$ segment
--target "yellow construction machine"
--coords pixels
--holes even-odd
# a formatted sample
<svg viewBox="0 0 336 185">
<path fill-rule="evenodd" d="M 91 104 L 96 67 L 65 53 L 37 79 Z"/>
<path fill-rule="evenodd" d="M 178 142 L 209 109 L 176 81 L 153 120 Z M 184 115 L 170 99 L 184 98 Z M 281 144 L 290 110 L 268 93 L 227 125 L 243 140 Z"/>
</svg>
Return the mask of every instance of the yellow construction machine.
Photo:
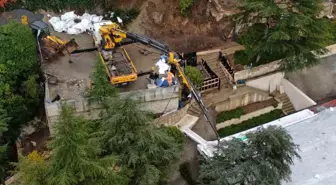
<svg viewBox="0 0 336 185">
<path fill-rule="evenodd" d="M 36 21 L 29 23 L 28 18 L 28 16 L 24 15 L 22 16 L 21 17 L 21 23 L 25 25 L 29 25 L 40 44 L 40 48 L 44 59 L 49 61 L 57 58 L 61 56 L 69 55 L 78 48 L 78 45 L 74 39 L 73 39 L 69 41 L 65 41 L 56 36 L 51 36 L 49 30 L 49 28 L 47 24 L 41 21 Z"/>
<path fill-rule="evenodd" d="M 129 83 L 137 80 L 138 75 L 137 70 L 134 65 L 127 52 L 122 46 L 128 44 L 137 42 L 154 48 L 160 51 L 165 55 L 167 55 L 169 63 L 176 66 L 176 68 L 178 71 L 180 79 L 190 88 L 190 85 L 187 80 L 179 64 L 179 60 L 175 59 L 175 56 L 173 52 L 171 52 L 167 46 L 157 41 L 147 37 L 140 35 L 127 32 L 121 30 L 119 25 L 115 23 L 109 23 L 104 25 L 99 25 L 96 30 L 94 36 L 95 41 L 98 46 L 99 54 L 106 68 L 106 70 L 112 84 Z M 119 74 L 121 73 L 117 71 L 122 71 L 125 73 Z"/>
</svg>

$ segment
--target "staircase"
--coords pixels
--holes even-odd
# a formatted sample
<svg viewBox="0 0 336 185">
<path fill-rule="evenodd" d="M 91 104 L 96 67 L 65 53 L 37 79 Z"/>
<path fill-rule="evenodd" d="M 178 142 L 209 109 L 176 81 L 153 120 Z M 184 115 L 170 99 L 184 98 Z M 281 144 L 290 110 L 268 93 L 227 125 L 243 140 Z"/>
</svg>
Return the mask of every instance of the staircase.
<svg viewBox="0 0 336 185">
<path fill-rule="evenodd" d="M 187 112 L 188 114 L 199 117 L 199 116 L 203 114 L 201 109 L 199 105 L 194 101 L 196 100 L 193 100 L 189 103 L 191 104 Z M 213 103 L 209 103 L 207 100 L 203 100 L 203 102 L 206 107 L 210 107 Z"/>
<path fill-rule="evenodd" d="M 277 97 L 282 103 L 283 104 L 282 108 L 283 112 L 287 115 L 292 113 L 296 111 L 295 110 L 290 100 L 286 94 L 284 93 L 282 94 L 281 94 L 278 96 Z"/>
<path fill-rule="evenodd" d="M 228 80 L 225 75 L 225 74 L 220 65 L 221 65 L 219 59 L 218 61 L 219 53 L 217 52 L 213 52 L 215 53 L 212 53 L 205 55 L 201 57 L 208 65 L 213 72 L 217 75 L 220 80 L 220 86 L 223 87 L 227 85 L 228 84 Z"/>
</svg>

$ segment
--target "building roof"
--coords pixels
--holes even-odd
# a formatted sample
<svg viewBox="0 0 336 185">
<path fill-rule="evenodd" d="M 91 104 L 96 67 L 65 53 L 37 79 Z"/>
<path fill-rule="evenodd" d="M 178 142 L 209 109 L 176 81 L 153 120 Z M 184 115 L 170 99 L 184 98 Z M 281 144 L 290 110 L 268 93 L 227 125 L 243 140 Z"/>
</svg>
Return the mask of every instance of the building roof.
<svg viewBox="0 0 336 185">
<path fill-rule="evenodd" d="M 333 107 L 318 113 L 318 114 L 314 117 L 298 123 L 285 127 L 290 133 L 293 138 L 295 143 L 300 145 L 300 150 L 299 154 L 301 155 L 302 161 L 296 160 L 294 166 L 292 166 L 292 182 L 282 183 L 285 185 L 332 185 L 336 183 L 336 113 Z"/>
</svg>

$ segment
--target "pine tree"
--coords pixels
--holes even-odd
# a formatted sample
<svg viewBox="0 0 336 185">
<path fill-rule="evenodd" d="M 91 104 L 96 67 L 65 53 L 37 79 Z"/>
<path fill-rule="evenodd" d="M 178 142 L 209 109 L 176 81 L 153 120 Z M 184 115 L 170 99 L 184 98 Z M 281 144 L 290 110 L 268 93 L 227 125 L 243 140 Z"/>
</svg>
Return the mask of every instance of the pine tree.
<svg viewBox="0 0 336 185">
<path fill-rule="evenodd" d="M 114 170 L 115 166 L 116 157 L 110 156 L 100 157 L 102 151 L 100 147 L 99 138 L 93 130 L 88 121 L 80 117 L 75 116 L 73 110 L 69 107 L 65 105 L 62 105 L 62 109 L 60 115 L 59 120 L 55 125 L 55 136 L 50 143 L 51 157 L 48 179 L 49 184 L 54 185 L 66 185 L 89 184 L 97 181 L 97 184 L 116 185 L 125 184 L 125 180 L 120 177 L 118 173 Z"/>
<path fill-rule="evenodd" d="M 157 185 L 164 174 L 162 173 L 166 167 L 177 159 L 182 149 L 181 144 L 165 131 L 153 125 L 151 115 L 147 112 L 143 111 L 138 108 L 139 104 L 130 99 L 108 98 L 106 103 L 108 105 L 104 116 L 102 120 L 102 125 L 101 129 L 104 133 L 105 142 L 107 147 L 111 153 L 119 155 L 121 158 L 120 164 L 129 167 L 132 171 L 132 176 L 130 184 L 135 185 Z"/>
<path fill-rule="evenodd" d="M 108 77 L 106 74 L 106 70 L 102 62 L 101 63 L 101 59 L 98 59 L 95 63 L 95 65 L 93 73 L 91 75 L 92 83 L 93 81 L 92 89 L 89 90 L 89 96 L 92 100 L 97 101 L 100 103 L 101 103 L 105 102 L 102 100 L 106 97 L 112 97 L 117 96 L 117 89 L 109 82 Z"/>
<path fill-rule="evenodd" d="M 245 142 L 239 139 L 235 139 L 221 143 L 218 152 L 211 158 L 205 160 L 201 165 L 199 180 L 205 185 L 271 185 L 281 185 L 281 180 L 289 181 L 291 172 L 290 167 L 293 163 L 293 158 L 301 158 L 297 152 L 298 146 L 294 144 L 291 137 L 286 130 L 280 127 L 270 126 L 270 127 L 260 129 L 254 133 L 247 133 Z"/>
<path fill-rule="evenodd" d="M 236 54 L 235 58 L 241 58 L 241 62 L 245 64 L 253 63 L 255 65 L 266 63 L 281 59 L 282 68 L 286 70 L 296 70 L 312 66 L 318 63 L 318 59 L 315 54 L 322 54 L 326 52 L 325 46 L 327 45 L 332 37 L 331 30 L 331 24 L 329 20 L 317 18 L 322 10 L 322 0 L 299 0 L 295 1 L 279 0 L 242 0 L 239 8 L 241 12 L 235 16 L 236 26 L 244 25 L 248 27 L 243 33 L 239 41 L 245 46 L 245 50 Z M 242 53 L 242 57 L 237 55 Z"/>
</svg>

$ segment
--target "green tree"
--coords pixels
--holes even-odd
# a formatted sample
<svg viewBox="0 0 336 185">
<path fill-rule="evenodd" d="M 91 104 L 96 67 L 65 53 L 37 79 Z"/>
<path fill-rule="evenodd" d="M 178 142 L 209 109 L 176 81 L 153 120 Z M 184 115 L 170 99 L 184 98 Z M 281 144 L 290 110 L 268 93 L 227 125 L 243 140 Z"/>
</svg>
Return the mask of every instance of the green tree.
<svg viewBox="0 0 336 185">
<path fill-rule="evenodd" d="M 278 1 L 258 0 L 243 0 L 239 7 L 241 12 L 235 16 L 236 26 L 248 25 L 243 34 L 239 40 L 245 47 L 245 51 L 240 53 L 234 59 L 241 59 L 240 63 L 259 65 L 281 59 L 281 65 L 284 70 L 296 70 L 312 66 L 318 63 L 318 59 L 315 54 L 322 54 L 326 52 L 325 46 L 332 37 L 330 30 L 330 24 L 329 20 L 317 18 L 322 10 L 321 0 L 308 0 L 288 1 L 282 0 Z"/>
<path fill-rule="evenodd" d="M 72 108 L 65 105 L 62 105 L 59 121 L 55 125 L 55 136 L 51 141 L 50 146 L 51 152 L 50 169 L 49 167 L 48 182 L 52 185 L 60 185 L 93 184 L 121 185 L 124 184 L 128 181 L 119 176 L 119 172 L 123 169 L 117 168 L 116 163 L 117 158 L 110 155 L 101 158 L 102 151 L 99 138 L 97 133 L 93 131 L 88 121 L 80 117 L 75 116 Z"/>
<path fill-rule="evenodd" d="M 0 108 L 0 164 L 5 164 L 6 160 L 6 150 L 7 146 L 5 142 L 4 143 L 3 133 L 7 131 L 7 123 L 8 119 L 6 114 L 4 110 Z M 6 176 L 5 175 L 5 171 L 6 169 L 4 165 L 0 165 L 0 184 L 3 184 L 4 181 Z"/>
<path fill-rule="evenodd" d="M 106 70 L 100 58 L 95 62 L 95 65 L 93 73 L 92 72 L 91 77 L 93 84 L 92 88 L 89 91 L 89 97 L 90 97 L 92 101 L 105 104 L 104 103 L 104 98 L 109 97 L 114 97 L 118 95 L 118 92 L 116 88 L 112 85 L 111 84 L 106 73 Z"/>
<path fill-rule="evenodd" d="M 246 140 L 235 139 L 221 143 L 218 152 L 211 158 L 207 159 L 201 164 L 199 180 L 205 185 L 269 185 L 281 185 L 281 180 L 289 181 L 291 173 L 290 165 L 293 165 L 294 158 L 301 158 L 297 152 L 298 146 L 294 144 L 291 137 L 286 130 L 280 127 L 270 126 L 271 127 L 258 129 L 256 132 L 251 132 L 246 135 Z"/>
<path fill-rule="evenodd" d="M 48 164 L 45 160 L 37 151 L 34 151 L 27 156 L 19 156 L 19 160 L 18 163 L 14 164 L 15 168 L 16 168 L 15 173 L 18 175 L 19 179 L 17 179 L 20 185 L 44 185 L 48 184 L 47 181 L 47 176 Z"/>
<path fill-rule="evenodd" d="M 190 66 L 186 66 L 185 71 L 185 73 L 190 79 L 193 83 L 194 84 L 198 87 L 203 83 L 203 76 L 201 72 L 198 68 Z"/>
<path fill-rule="evenodd" d="M 3 133 L 3 142 L 7 143 L 9 149 L 16 144 L 15 142 L 20 133 L 21 126 L 31 120 L 35 113 L 39 101 L 39 87 L 37 84 L 38 71 L 37 54 L 35 40 L 31 30 L 28 26 L 13 21 L 5 25 L 0 26 L 0 48 L 1 52 L 0 59 L 0 105 L 6 111 L 7 115 L 11 118 L 8 122 L 8 130 Z M 0 166 L 3 167 L 8 166 L 8 162 L 16 159 L 15 153 L 11 150 L 7 150 L 7 156 L 9 157 L 5 164 L 1 162 Z"/>
<path fill-rule="evenodd" d="M 118 155 L 121 157 L 120 164 L 126 166 L 132 170 L 132 175 L 130 184 L 135 185 L 157 185 L 164 176 L 163 172 L 166 167 L 177 160 L 182 148 L 180 142 L 172 136 L 169 135 L 167 131 L 157 127 L 152 124 L 153 121 L 149 113 L 139 109 L 139 104 L 131 99 L 127 99 L 109 98 L 107 102 L 108 104 L 106 111 L 102 119 L 102 124 L 101 129 L 104 135 L 106 146 L 109 150 L 110 153 Z M 176 133 L 168 132 L 172 135 L 179 137 Z"/>
</svg>

